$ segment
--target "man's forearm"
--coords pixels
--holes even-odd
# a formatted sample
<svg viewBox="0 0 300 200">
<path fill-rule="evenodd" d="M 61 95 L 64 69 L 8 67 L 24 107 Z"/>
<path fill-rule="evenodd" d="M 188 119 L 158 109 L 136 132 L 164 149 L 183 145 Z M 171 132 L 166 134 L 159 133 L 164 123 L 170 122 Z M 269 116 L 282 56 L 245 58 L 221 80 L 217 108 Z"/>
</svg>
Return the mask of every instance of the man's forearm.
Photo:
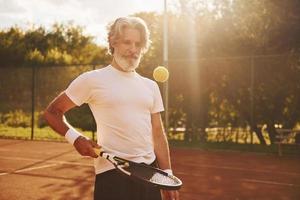
<svg viewBox="0 0 300 200">
<path fill-rule="evenodd" d="M 55 110 L 47 109 L 44 114 L 44 117 L 51 128 L 58 133 L 64 137 L 69 128 L 68 125 L 64 119 L 64 117 L 63 113 L 60 112 Z"/>
<path fill-rule="evenodd" d="M 69 125 L 65 119 L 64 114 L 66 112 L 76 106 L 67 95 L 63 92 L 57 97 L 53 100 L 47 108 L 44 114 L 44 118 L 45 118 L 51 128 L 58 133 L 66 138 L 69 143 L 74 144 L 75 140 L 80 136 L 82 136 L 83 135 L 76 131 L 73 127 Z"/>
<path fill-rule="evenodd" d="M 168 142 L 166 137 L 164 133 L 162 132 L 158 134 L 154 134 L 157 136 L 155 137 L 154 138 L 154 149 L 157 159 L 159 166 L 162 169 L 171 169 L 170 155 Z M 163 131 L 161 130 L 156 130 L 159 131 Z"/>
<path fill-rule="evenodd" d="M 49 110 L 48 109 L 45 113 L 45 118 L 52 129 L 61 135 L 65 137 L 65 138 L 69 143 L 73 145 L 75 143 L 76 139 L 80 137 L 81 135 L 82 137 L 84 136 L 80 133 L 68 123 L 65 118 L 63 114 L 59 112 L 49 112 Z"/>
</svg>

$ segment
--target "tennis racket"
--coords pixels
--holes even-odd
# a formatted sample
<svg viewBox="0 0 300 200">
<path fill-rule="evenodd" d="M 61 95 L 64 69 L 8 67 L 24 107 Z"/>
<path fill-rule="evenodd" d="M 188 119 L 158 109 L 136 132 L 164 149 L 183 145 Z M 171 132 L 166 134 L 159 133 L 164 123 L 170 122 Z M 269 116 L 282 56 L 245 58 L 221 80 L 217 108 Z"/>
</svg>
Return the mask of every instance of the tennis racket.
<svg viewBox="0 0 300 200">
<path fill-rule="evenodd" d="M 161 189 L 170 190 L 177 190 L 182 186 L 182 182 L 180 179 L 173 175 L 171 175 L 158 168 L 152 167 L 143 163 L 138 163 L 121 158 L 97 149 L 94 151 L 100 156 L 107 159 L 109 161 L 113 164 L 118 171 L 127 176 L 134 179 L 146 184 L 157 187 Z"/>
</svg>

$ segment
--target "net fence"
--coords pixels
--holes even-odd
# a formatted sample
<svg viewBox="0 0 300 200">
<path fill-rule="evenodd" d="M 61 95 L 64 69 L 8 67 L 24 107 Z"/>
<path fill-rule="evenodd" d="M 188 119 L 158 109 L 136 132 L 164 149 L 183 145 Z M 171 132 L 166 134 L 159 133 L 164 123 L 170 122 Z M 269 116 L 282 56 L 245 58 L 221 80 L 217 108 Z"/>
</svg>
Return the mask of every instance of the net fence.
<svg viewBox="0 0 300 200">
<path fill-rule="evenodd" d="M 169 104 L 168 112 L 169 124 L 168 135 L 169 139 L 174 140 L 209 142 L 224 142 L 246 144 L 268 144 L 275 143 L 278 139 L 278 129 L 292 130 L 286 134 L 285 143 L 290 144 L 299 143 L 299 134 L 295 130 L 299 129 L 300 115 L 299 111 L 300 89 L 300 72 L 299 55 L 285 55 L 252 56 L 221 58 L 189 59 L 170 59 L 168 65 L 170 73 L 169 86 Z M 0 85 L 1 89 L 0 102 L 0 137 L 33 139 L 64 140 L 47 126 L 42 116 L 45 109 L 55 96 L 64 90 L 73 79 L 83 72 L 104 67 L 91 65 L 72 66 L 24 67 L 12 66 L 0 67 Z M 84 105 L 67 113 L 67 118 L 70 123 L 90 137 L 95 138 L 94 134 L 96 130 L 95 122 L 87 105 Z M 159 83 L 160 88 L 164 94 L 163 84 Z M 139 71 L 143 76 L 143 70 Z"/>
</svg>

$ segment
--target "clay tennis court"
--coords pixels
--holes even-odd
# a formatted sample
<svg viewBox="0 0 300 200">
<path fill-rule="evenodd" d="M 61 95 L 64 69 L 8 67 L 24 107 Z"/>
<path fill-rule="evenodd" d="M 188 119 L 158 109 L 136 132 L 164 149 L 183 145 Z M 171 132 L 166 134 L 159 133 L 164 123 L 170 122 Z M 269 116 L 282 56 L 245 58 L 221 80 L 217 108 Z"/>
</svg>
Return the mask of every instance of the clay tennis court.
<svg viewBox="0 0 300 200">
<path fill-rule="evenodd" d="M 247 153 L 224 151 L 208 151 L 195 149 L 175 148 L 171 148 L 173 167 L 177 176 L 183 180 L 184 184 L 180 192 L 181 200 L 220 199 L 232 200 L 249 199 L 268 199 L 277 200 L 300 199 L 300 158 L 295 156 L 284 156 L 280 157 L 276 155 L 252 153 Z M 88 199 L 92 199 L 94 178 L 93 169 L 93 159 L 80 157 L 69 144 L 61 142 L 52 142 L 32 141 L 0 139 L 0 200 L 6 200 L 25 199 L 40 200 L 53 199 L 57 200 Z"/>
</svg>

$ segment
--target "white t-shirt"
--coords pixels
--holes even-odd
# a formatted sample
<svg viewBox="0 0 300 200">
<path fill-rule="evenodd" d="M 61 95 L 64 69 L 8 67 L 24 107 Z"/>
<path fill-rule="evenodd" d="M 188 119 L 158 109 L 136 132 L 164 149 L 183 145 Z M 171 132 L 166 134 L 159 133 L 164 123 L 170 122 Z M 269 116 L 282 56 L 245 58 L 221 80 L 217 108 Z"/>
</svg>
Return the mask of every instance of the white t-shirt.
<svg viewBox="0 0 300 200">
<path fill-rule="evenodd" d="M 153 162 L 155 158 L 152 135 L 151 114 L 163 111 L 163 104 L 159 88 L 156 82 L 141 76 L 135 72 L 121 72 L 110 65 L 104 68 L 84 73 L 77 77 L 69 86 L 64 93 L 78 106 L 87 103 L 91 109 L 97 125 L 97 141 L 104 151 L 123 158 L 137 162 L 143 162 L 149 164 Z M 105 159 L 98 157 L 95 161 L 95 172 L 98 174 L 114 168 L 112 164 Z"/>
</svg>

